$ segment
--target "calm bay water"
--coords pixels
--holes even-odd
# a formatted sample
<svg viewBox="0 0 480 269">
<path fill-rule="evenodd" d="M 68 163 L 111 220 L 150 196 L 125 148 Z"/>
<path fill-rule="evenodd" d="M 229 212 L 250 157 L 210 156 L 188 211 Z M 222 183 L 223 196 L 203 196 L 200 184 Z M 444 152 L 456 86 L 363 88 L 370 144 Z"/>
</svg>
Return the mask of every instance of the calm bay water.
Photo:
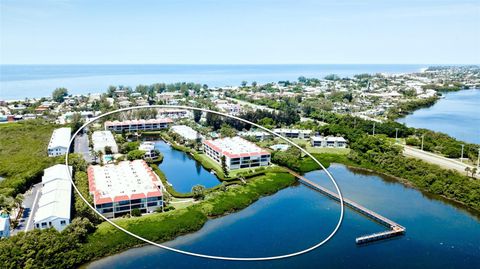
<svg viewBox="0 0 480 269">
<path fill-rule="evenodd" d="M 444 94 L 444 98 L 440 100 L 431 107 L 418 110 L 404 118 L 399 119 L 398 122 L 402 122 L 411 127 L 424 128 L 445 133 L 460 140 L 472 143 L 480 144 L 480 89 L 473 89 L 471 90 L 465 90 L 454 92 Z"/>
<path fill-rule="evenodd" d="M 442 200 L 428 198 L 419 191 L 374 174 L 356 173 L 341 165 L 334 164 L 329 169 L 335 177 L 344 195 L 406 227 L 407 231 L 405 236 L 364 246 L 357 246 L 354 241 L 357 236 L 384 230 L 384 227 L 346 208 L 344 222 L 336 235 L 325 245 L 307 254 L 292 258 L 277 261 L 261 262 L 230 262 L 209 260 L 185 256 L 149 246 L 132 249 L 90 264 L 88 268 L 148 268 L 152 267 L 173 268 L 425 268 L 476 268 L 480 263 L 480 218 L 471 214 Z M 274 195 L 262 198 L 244 210 L 221 218 L 209 220 L 200 231 L 180 237 L 166 244 L 185 250 L 214 255 L 251 256 L 278 255 L 300 250 L 316 243 L 326 237 L 335 225 L 339 215 L 339 205 L 326 197 L 302 185 L 298 185 L 283 190 Z M 329 188 L 327 177 L 320 171 L 314 171 L 305 176 Z"/>
<path fill-rule="evenodd" d="M 121 85 L 134 87 L 140 84 L 150 84 L 160 82 L 168 83 L 185 81 L 206 84 L 210 86 L 237 86 L 244 80 L 251 82 L 256 81 L 260 83 L 275 82 L 282 80 L 295 80 L 300 76 L 321 78 L 332 73 L 345 77 L 363 73 L 402 73 L 417 72 L 428 65 L 335 65 L 329 64 L 327 65 L 0 65 L 0 100 L 22 99 L 26 97 L 37 97 L 50 96 L 52 91 L 58 87 L 66 87 L 72 94 L 83 94 L 101 92 L 105 92 L 109 85 Z"/>
<path fill-rule="evenodd" d="M 180 151 L 174 149 L 164 141 L 157 141 L 154 148 L 158 150 L 163 154 L 164 158 L 163 162 L 158 166 L 164 173 L 168 181 L 172 184 L 174 189 L 182 193 L 190 192 L 192 187 L 198 184 L 202 185 L 208 188 L 216 186 L 220 183 L 216 176 L 207 171 L 201 164 L 197 162 L 191 157 Z"/>
</svg>

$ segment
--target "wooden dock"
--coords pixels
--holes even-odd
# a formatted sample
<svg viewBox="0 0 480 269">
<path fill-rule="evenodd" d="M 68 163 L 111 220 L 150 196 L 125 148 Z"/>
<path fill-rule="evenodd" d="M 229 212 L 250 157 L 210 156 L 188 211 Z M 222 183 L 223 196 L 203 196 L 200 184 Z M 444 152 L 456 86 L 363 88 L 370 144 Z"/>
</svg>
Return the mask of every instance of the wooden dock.
<svg viewBox="0 0 480 269">
<path fill-rule="evenodd" d="M 346 198 L 343 198 L 344 205 L 362 214 L 387 227 L 389 230 L 381 232 L 363 236 L 356 238 L 356 244 L 362 244 L 380 240 L 397 236 L 402 235 L 406 232 L 406 228 L 391 220 L 375 212 L 364 207 L 353 201 Z M 337 193 L 331 191 L 313 182 L 298 174 L 293 171 L 289 170 L 289 172 L 297 178 L 298 178 L 299 182 L 310 188 L 315 190 L 340 203 L 340 199 Z"/>
</svg>

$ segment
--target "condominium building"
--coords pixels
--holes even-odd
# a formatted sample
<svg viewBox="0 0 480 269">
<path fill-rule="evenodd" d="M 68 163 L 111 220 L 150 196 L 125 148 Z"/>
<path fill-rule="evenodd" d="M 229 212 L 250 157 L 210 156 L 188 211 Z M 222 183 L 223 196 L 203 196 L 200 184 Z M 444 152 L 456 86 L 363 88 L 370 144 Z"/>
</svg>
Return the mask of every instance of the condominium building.
<svg viewBox="0 0 480 269">
<path fill-rule="evenodd" d="M 48 155 L 49 157 L 53 157 L 63 155 L 68 153 L 71 136 L 71 128 L 63 128 L 55 129 L 52 134 L 50 141 L 48 145 Z"/>
<path fill-rule="evenodd" d="M 137 120 L 117 121 L 109 121 L 105 122 L 104 126 L 106 130 L 117 132 L 122 132 L 149 131 L 159 130 L 168 128 L 169 124 L 173 122 L 170 118 L 162 118 L 160 119 Z"/>
<path fill-rule="evenodd" d="M 96 152 L 101 151 L 105 154 L 105 147 L 110 147 L 112 153 L 118 153 L 118 147 L 116 143 L 115 139 L 111 131 L 94 131 L 92 135 L 93 150 Z"/>
<path fill-rule="evenodd" d="M 69 174 L 67 168 L 72 172 L 72 167 L 61 164 L 57 164 L 44 170 L 44 174 L 42 178 L 42 187 L 38 202 L 38 209 L 34 215 L 34 227 L 38 229 L 44 229 L 52 227 L 61 232 L 70 222 L 72 187 Z"/>
<path fill-rule="evenodd" d="M 139 150 L 145 151 L 144 158 L 157 158 L 158 156 L 157 152 L 155 150 L 155 142 L 142 142 L 139 147 Z"/>
<path fill-rule="evenodd" d="M 346 148 L 347 144 L 347 142 L 343 137 L 323 136 L 314 136 L 316 137 L 311 137 L 311 145 L 314 147 L 320 147 L 339 148 Z"/>
<path fill-rule="evenodd" d="M 158 116 L 166 118 L 170 118 L 175 119 L 188 117 L 192 115 L 192 112 L 187 110 L 181 109 L 161 109 L 159 110 L 158 111 Z"/>
<path fill-rule="evenodd" d="M 272 137 L 272 134 L 262 131 L 254 131 L 250 130 L 252 131 L 247 131 L 239 132 L 238 135 L 242 137 L 253 137 L 257 140 L 261 141 Z"/>
<path fill-rule="evenodd" d="M 306 139 L 310 138 L 311 134 L 312 134 L 312 130 L 307 130 L 291 129 L 287 129 L 281 128 L 279 129 L 274 129 L 273 131 L 277 134 L 281 135 L 288 138 L 293 138 Z"/>
<path fill-rule="evenodd" d="M 199 133 L 190 127 L 185 125 L 175 125 L 170 128 L 171 131 L 179 135 L 183 138 L 187 140 L 196 140 L 197 138 L 201 138 L 201 134 L 200 136 Z"/>
<path fill-rule="evenodd" d="M 205 154 L 213 160 L 221 165 L 222 163 L 222 156 L 225 156 L 226 167 L 230 170 L 245 168 L 262 166 L 266 166 L 270 164 L 270 153 L 254 144 L 240 137 L 234 137 L 232 138 L 224 138 L 213 140 L 207 140 L 203 142 L 204 146 Z"/>
<path fill-rule="evenodd" d="M 163 206 L 162 191 L 164 188 L 159 179 L 145 161 L 141 160 L 135 160 L 133 161 L 121 161 L 118 165 L 110 164 L 103 166 L 95 165 L 88 168 L 89 193 L 93 196 L 95 209 L 108 218 L 118 217 L 126 214 L 131 213 L 132 209 L 139 209 L 141 213 L 152 212 L 158 208 Z"/>
</svg>

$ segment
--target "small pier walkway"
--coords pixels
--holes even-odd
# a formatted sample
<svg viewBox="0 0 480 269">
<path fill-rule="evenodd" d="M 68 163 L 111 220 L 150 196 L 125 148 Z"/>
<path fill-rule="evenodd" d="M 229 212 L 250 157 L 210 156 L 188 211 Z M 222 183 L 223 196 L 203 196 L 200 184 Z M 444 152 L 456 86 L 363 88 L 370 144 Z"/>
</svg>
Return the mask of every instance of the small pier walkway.
<svg viewBox="0 0 480 269">
<path fill-rule="evenodd" d="M 402 235 L 406 232 L 406 228 L 391 220 L 371 210 L 364 207 L 353 201 L 346 198 L 343 198 L 344 205 L 349 207 L 354 210 L 362 214 L 387 227 L 389 230 L 382 232 L 372 234 L 363 236 L 356 238 L 356 244 L 362 244 L 380 240 L 397 236 Z M 317 191 L 338 202 L 340 202 L 340 199 L 337 193 L 331 191 L 309 180 L 295 172 L 291 170 L 288 170 L 290 174 L 298 178 L 299 182 L 303 184 L 312 189 Z"/>
</svg>

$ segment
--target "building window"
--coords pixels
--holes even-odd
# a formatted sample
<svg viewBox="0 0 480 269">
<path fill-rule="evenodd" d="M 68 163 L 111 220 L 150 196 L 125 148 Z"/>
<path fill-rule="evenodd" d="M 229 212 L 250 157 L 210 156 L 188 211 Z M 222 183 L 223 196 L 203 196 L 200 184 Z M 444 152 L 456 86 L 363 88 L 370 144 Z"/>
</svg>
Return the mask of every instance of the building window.
<svg viewBox="0 0 480 269">
<path fill-rule="evenodd" d="M 64 220 L 63 220 L 59 223 L 63 226 L 66 225 L 66 221 Z"/>
</svg>

